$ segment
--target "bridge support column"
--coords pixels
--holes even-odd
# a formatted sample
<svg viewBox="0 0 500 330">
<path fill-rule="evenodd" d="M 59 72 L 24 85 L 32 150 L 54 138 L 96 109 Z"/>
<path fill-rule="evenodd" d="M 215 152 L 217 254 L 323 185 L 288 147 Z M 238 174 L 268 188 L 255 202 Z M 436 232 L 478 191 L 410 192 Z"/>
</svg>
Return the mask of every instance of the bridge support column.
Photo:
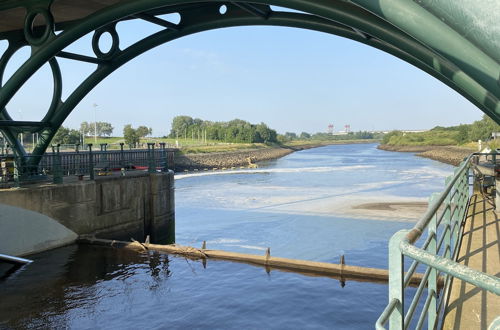
<svg viewBox="0 0 500 330">
<path fill-rule="evenodd" d="M 78 235 L 94 235 L 98 238 L 121 240 L 127 240 L 133 238 L 142 243 L 149 234 L 151 243 L 175 243 L 174 178 L 174 173 L 170 171 L 161 173 L 140 173 L 123 176 L 98 177 L 94 180 L 76 181 L 55 185 L 40 184 L 13 190 L 0 190 L 0 209 L 11 206 L 30 211 L 41 218 L 48 218 L 52 219 Z M 36 231 L 46 232 L 46 228 L 38 222 L 34 221 L 24 223 L 24 227 L 19 227 L 17 232 L 8 232 L 11 237 L 27 237 L 26 232 L 33 230 L 36 238 Z M 32 245 L 28 239 L 23 249 L 32 253 L 38 253 L 35 240 Z M 2 251 L 2 240 L 0 240 L 0 251 Z"/>
</svg>

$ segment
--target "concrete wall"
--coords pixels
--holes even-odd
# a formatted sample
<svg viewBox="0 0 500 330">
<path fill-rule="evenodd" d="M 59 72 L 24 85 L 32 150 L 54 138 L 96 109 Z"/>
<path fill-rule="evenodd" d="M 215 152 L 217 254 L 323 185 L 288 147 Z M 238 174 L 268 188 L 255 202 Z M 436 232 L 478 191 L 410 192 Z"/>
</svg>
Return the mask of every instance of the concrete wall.
<svg viewBox="0 0 500 330">
<path fill-rule="evenodd" d="M 4 254 L 18 256 L 22 256 L 66 245 L 73 242 L 77 239 L 78 235 L 52 219 L 42 214 L 16 207 L 0 204 L 0 254 Z"/>
<path fill-rule="evenodd" d="M 42 214 L 55 220 L 78 235 L 88 234 L 103 238 L 118 239 L 127 239 L 134 238 L 143 242 L 146 235 L 150 235 L 152 242 L 173 242 L 175 237 L 174 184 L 173 171 L 168 173 L 143 173 L 125 176 L 97 177 L 95 181 L 77 181 L 58 185 L 48 184 L 0 191 L 0 204 L 10 205 Z M 0 222 L 0 232 L 4 232 L 2 224 Z"/>
</svg>

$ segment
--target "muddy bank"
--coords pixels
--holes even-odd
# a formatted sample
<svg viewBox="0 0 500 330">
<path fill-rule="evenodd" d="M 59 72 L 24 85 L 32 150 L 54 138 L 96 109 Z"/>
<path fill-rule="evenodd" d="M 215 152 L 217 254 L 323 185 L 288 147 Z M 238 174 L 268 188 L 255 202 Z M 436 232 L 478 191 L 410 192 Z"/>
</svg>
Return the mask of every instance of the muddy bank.
<svg viewBox="0 0 500 330">
<path fill-rule="evenodd" d="M 408 152 L 415 152 L 417 156 L 423 157 L 431 159 L 455 166 L 457 166 L 467 157 L 472 153 L 476 151 L 475 149 L 472 149 L 454 146 L 398 146 L 384 145 L 380 145 L 376 148 L 383 150 L 389 151 Z"/>
</svg>

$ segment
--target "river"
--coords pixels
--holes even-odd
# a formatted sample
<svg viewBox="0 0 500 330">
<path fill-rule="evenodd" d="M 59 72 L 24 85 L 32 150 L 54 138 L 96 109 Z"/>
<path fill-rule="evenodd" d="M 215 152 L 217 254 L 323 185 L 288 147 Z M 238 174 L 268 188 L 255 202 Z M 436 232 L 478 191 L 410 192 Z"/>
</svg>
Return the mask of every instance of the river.
<svg viewBox="0 0 500 330">
<path fill-rule="evenodd" d="M 11 329 L 37 328 L 71 329 L 120 329 L 141 327 L 152 329 L 370 329 L 387 302 L 387 285 L 348 280 L 344 285 L 335 279 L 307 276 L 230 262 L 210 261 L 205 265 L 200 262 L 153 252 L 145 254 L 102 247 L 73 245 L 31 256 L 36 261 L 0 282 L 0 328 Z M 200 247 L 205 240 L 208 248 L 262 254 L 269 247 L 273 256 L 339 263 L 340 256 L 344 254 L 347 265 L 387 268 L 387 241 L 395 231 L 412 227 L 418 217 L 425 209 L 425 203 L 430 193 L 442 190 L 445 176 L 452 174 L 453 167 L 406 153 L 389 152 L 376 149 L 375 143 L 329 146 L 296 152 L 278 160 L 260 164 L 258 169 L 192 173 L 176 175 L 176 237 L 178 243 Z"/>
</svg>

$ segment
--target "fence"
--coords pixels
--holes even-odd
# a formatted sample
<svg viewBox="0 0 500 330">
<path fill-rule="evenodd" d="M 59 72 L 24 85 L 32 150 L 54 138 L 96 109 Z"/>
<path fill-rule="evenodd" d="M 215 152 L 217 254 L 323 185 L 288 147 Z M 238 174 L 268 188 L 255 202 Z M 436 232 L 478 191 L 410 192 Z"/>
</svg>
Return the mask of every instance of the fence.
<svg viewBox="0 0 500 330">
<path fill-rule="evenodd" d="M 24 183 L 47 181 L 51 180 L 55 183 L 62 183 L 64 176 L 76 176 L 80 179 L 87 175 L 92 181 L 96 175 L 109 175 L 117 172 L 123 175 L 128 171 L 136 170 L 153 172 L 160 171 L 165 171 L 174 167 L 174 149 L 166 149 L 164 143 L 160 144 L 160 148 L 155 148 L 155 143 L 148 143 L 148 149 L 137 149 L 125 150 L 122 143 L 120 150 L 108 150 L 105 144 L 101 145 L 100 150 L 94 151 L 90 143 L 87 147 L 87 151 L 83 152 L 78 149 L 74 152 L 61 152 L 58 146 L 52 147 L 52 152 L 48 152 L 41 156 L 28 156 L 21 160 L 13 155 L 0 155 L 1 163 L 0 182 L 3 187 L 19 186 Z"/>
<path fill-rule="evenodd" d="M 457 278 L 500 295 L 500 279 L 469 268 L 455 262 L 460 246 L 463 229 L 462 225 L 466 215 L 470 195 L 469 180 L 469 172 L 471 168 L 471 154 L 455 171 L 454 175 L 445 180 L 445 190 L 440 194 L 433 194 L 430 199 L 428 210 L 412 229 L 399 231 L 389 240 L 389 302 L 376 323 L 376 329 L 383 329 L 388 321 L 391 329 L 421 329 L 427 321 L 427 329 L 433 329 L 437 327 L 450 289 L 451 277 Z M 425 268 L 424 276 L 408 307 L 405 304 L 406 289 L 413 274 L 419 265 Z M 405 259 L 411 260 L 411 264 L 406 273 L 404 267 Z M 445 281 L 442 289 L 438 286 L 440 274 Z M 414 318 L 416 311 L 421 309 L 418 319 Z M 423 298 L 425 292 L 425 301 Z"/>
</svg>

